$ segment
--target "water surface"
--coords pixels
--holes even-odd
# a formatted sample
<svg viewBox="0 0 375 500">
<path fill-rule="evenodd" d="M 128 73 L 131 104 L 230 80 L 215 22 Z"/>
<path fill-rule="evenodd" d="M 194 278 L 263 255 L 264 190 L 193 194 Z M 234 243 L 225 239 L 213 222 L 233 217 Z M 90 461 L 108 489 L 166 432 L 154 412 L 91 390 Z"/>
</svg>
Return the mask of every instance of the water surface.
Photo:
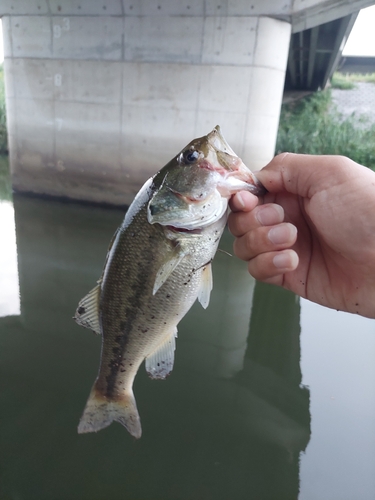
<svg viewBox="0 0 375 500">
<path fill-rule="evenodd" d="M 375 323 L 371 320 L 330 310 L 298 299 L 291 293 L 255 282 L 246 272 L 246 264 L 219 251 L 214 262 L 214 287 L 210 305 L 205 312 L 197 303 L 180 324 L 174 371 L 166 381 L 151 381 L 141 365 L 134 387 L 144 434 L 137 442 L 117 423 L 96 434 L 77 435 L 76 427 L 98 369 L 101 339 L 71 320 L 78 300 L 92 288 L 100 275 L 108 243 L 124 215 L 123 210 L 44 200 L 15 195 L 13 212 L 9 202 L 1 208 L 2 231 L 7 227 L 1 260 L 0 341 L 0 404 L 1 426 L 0 499 L 7 500 L 183 499 L 326 500 L 374 500 L 375 493 Z M 231 252 L 231 236 L 225 232 L 220 247 Z"/>
</svg>

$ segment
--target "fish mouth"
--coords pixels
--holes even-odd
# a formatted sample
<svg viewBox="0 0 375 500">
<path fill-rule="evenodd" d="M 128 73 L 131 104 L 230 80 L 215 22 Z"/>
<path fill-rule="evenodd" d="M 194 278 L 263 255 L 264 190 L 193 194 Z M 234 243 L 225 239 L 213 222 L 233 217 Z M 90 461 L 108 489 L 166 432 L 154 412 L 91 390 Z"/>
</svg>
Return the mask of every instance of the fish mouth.
<svg viewBox="0 0 375 500">
<path fill-rule="evenodd" d="M 207 139 L 209 146 L 209 151 L 207 157 L 200 163 L 200 167 L 218 172 L 223 180 L 218 185 L 218 190 L 222 195 L 227 197 L 241 190 L 247 190 L 258 196 L 264 195 L 267 191 L 256 177 L 246 166 L 243 162 L 233 150 L 228 143 L 221 132 L 220 126 L 218 125 L 207 135 Z"/>
<path fill-rule="evenodd" d="M 216 151 L 220 151 L 228 154 L 235 157 L 239 157 L 237 155 L 230 146 L 222 134 L 220 126 L 216 125 L 212 131 L 207 135 L 207 139 L 209 143 Z"/>
<path fill-rule="evenodd" d="M 208 135 L 192 141 L 176 158 L 178 169 L 168 170 L 150 199 L 147 206 L 147 219 L 150 224 L 160 224 L 174 232 L 200 235 L 200 231 L 228 214 L 228 201 L 232 195 L 241 190 L 247 190 L 259 196 L 267 192 L 254 175 L 234 152 L 222 135 L 218 125 Z"/>
</svg>

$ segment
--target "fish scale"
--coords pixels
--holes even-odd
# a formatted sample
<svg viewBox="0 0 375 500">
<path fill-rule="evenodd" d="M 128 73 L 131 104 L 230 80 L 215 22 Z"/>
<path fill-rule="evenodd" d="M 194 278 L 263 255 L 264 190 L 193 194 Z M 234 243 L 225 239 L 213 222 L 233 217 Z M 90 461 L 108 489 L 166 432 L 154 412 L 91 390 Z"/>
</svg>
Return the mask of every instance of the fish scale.
<svg viewBox="0 0 375 500">
<path fill-rule="evenodd" d="M 93 290 L 79 302 L 75 317 L 76 322 L 102 335 L 102 348 L 99 372 L 84 410 L 78 429 L 80 433 L 97 431 L 116 421 L 124 425 L 135 438 L 141 437 L 141 424 L 132 388 L 137 371 L 144 360 L 146 369 L 151 378 L 164 379 L 173 369 L 177 325 L 198 298 L 203 307 L 207 307 L 212 286 L 211 264 L 227 220 L 227 202 L 232 193 L 245 188 L 255 193 L 262 193 L 262 188 L 251 173 L 233 152 L 216 127 L 210 134 L 192 142 L 159 172 L 145 184 L 126 213 L 124 221 L 114 237 L 109 249 L 102 276 Z"/>
<path fill-rule="evenodd" d="M 103 332 L 103 347 L 101 368 L 97 384 L 107 397 L 114 397 L 107 387 L 112 387 L 116 394 L 116 387 L 120 381 L 122 387 L 131 385 L 133 381 L 130 376 L 122 376 L 119 365 L 115 371 L 112 364 L 113 358 L 113 349 L 121 344 L 122 358 L 128 356 L 127 363 L 133 362 L 134 369 L 131 375 L 135 374 L 141 362 L 161 343 L 163 339 L 188 311 L 196 298 L 203 266 L 211 260 L 213 247 L 208 247 L 207 240 L 216 236 L 224 230 L 225 220 L 217 224 L 218 228 L 212 228 L 203 238 L 199 238 L 199 249 L 197 249 L 195 239 L 186 243 L 195 257 L 181 264 L 172 274 L 154 296 L 152 292 L 157 269 L 162 265 L 164 255 L 170 251 L 171 242 L 165 238 L 159 226 L 145 224 L 146 211 L 144 207 L 133 221 L 136 228 L 146 226 L 145 230 L 136 231 L 135 236 L 129 236 L 129 232 L 125 230 L 121 231 L 117 243 L 113 248 L 113 256 L 101 293 L 100 310 L 109 312 L 100 314 Z M 114 342 L 117 337 L 122 340 L 118 343 Z M 131 353 L 131 357 L 126 352 L 127 348 Z M 108 342 L 105 341 L 109 330 Z M 123 322 L 126 328 L 120 328 Z M 112 377 L 109 383 L 107 376 Z"/>
</svg>

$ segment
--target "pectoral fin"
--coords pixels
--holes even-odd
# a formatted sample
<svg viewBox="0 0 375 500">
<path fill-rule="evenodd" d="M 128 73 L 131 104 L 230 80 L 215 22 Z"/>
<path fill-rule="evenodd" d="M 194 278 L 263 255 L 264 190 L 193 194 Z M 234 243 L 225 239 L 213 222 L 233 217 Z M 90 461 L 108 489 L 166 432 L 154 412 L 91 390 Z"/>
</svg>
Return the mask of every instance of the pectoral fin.
<svg viewBox="0 0 375 500">
<path fill-rule="evenodd" d="M 100 282 L 99 280 L 99 284 L 93 289 L 84 297 L 81 300 L 78 305 L 74 318 L 77 323 L 82 326 L 91 329 L 95 334 L 100 334 L 99 309 L 100 289 L 101 291 Z"/>
<path fill-rule="evenodd" d="M 153 289 L 153 296 L 170 276 L 186 255 L 186 254 L 179 245 L 172 252 L 168 253 L 165 262 L 162 264 L 157 273 Z"/>
<path fill-rule="evenodd" d="M 172 332 L 167 338 L 151 355 L 146 358 L 145 363 L 145 367 L 148 374 L 152 379 L 165 379 L 173 369 L 174 361 L 174 353 L 176 345 L 175 339 L 177 336 L 177 328 L 175 327 Z"/>
<path fill-rule="evenodd" d="M 208 307 L 210 299 L 210 294 L 213 287 L 212 268 L 211 262 L 204 266 L 201 277 L 201 281 L 199 290 L 198 295 L 198 301 L 201 303 L 202 307 L 206 309 Z"/>
</svg>

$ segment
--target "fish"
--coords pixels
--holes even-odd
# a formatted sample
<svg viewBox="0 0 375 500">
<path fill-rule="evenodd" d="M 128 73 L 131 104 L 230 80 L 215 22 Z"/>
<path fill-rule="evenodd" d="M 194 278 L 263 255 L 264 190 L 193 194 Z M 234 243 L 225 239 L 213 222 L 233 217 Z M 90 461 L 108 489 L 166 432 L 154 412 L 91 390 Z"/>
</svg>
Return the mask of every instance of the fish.
<svg viewBox="0 0 375 500">
<path fill-rule="evenodd" d="M 221 133 L 220 127 L 216 126 L 208 135 L 193 140 L 158 172 L 145 182 L 127 211 L 109 246 L 102 274 L 95 287 L 79 302 L 74 318 L 78 324 L 102 335 L 102 346 L 99 372 L 91 391 L 78 426 L 78 433 L 97 432 L 115 421 L 123 425 L 132 436 L 140 439 L 142 432 L 140 419 L 133 391 L 133 382 L 141 363 L 145 360 L 145 368 L 151 379 L 165 379 L 173 369 L 178 324 L 197 299 L 205 309 L 208 305 L 213 285 L 211 263 L 217 250 L 228 216 L 228 201 L 233 193 L 245 189 L 257 195 L 264 194 L 264 188 L 231 148 Z"/>
</svg>

